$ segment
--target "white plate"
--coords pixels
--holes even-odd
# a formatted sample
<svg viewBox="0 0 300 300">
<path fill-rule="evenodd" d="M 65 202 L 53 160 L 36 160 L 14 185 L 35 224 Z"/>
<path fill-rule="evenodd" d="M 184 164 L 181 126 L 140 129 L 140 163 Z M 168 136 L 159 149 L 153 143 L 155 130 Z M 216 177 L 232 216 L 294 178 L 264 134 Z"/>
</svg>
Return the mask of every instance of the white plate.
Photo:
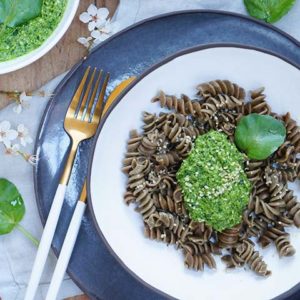
<svg viewBox="0 0 300 300">
<path fill-rule="evenodd" d="M 260 250 L 273 274 L 268 278 L 260 278 L 249 270 L 239 269 L 229 272 L 225 270 L 225 265 L 217 258 L 218 267 L 216 271 L 207 270 L 203 273 L 185 269 L 182 254 L 173 247 L 144 238 L 142 217 L 134 211 L 133 206 L 127 207 L 123 201 L 127 178 L 121 171 L 122 163 L 130 129 L 141 128 L 142 123 L 141 116 L 143 111 L 156 112 L 161 111 L 159 105 L 150 103 L 150 99 L 161 89 L 167 93 L 179 95 L 183 93 L 191 96 L 195 96 L 195 86 L 199 83 L 217 79 L 228 79 L 239 84 L 247 90 L 265 86 L 268 101 L 274 111 L 279 113 L 292 112 L 292 116 L 299 121 L 300 111 L 300 72 L 298 68 L 275 56 L 257 50 L 224 46 L 196 50 L 178 57 L 156 68 L 141 79 L 133 88 L 128 91 L 122 99 L 115 107 L 107 118 L 97 139 L 90 175 L 90 188 L 91 202 L 96 220 L 103 235 L 116 256 L 134 273 L 144 281 L 154 287 L 176 298 L 183 299 L 247 299 L 251 300 L 270 299 L 283 293 L 295 286 L 299 281 L 300 259 L 300 230 L 290 229 L 291 240 L 297 251 L 296 256 L 289 258 L 279 258 L 274 247 Z M 296 194 L 300 192 L 298 187 Z"/>
</svg>

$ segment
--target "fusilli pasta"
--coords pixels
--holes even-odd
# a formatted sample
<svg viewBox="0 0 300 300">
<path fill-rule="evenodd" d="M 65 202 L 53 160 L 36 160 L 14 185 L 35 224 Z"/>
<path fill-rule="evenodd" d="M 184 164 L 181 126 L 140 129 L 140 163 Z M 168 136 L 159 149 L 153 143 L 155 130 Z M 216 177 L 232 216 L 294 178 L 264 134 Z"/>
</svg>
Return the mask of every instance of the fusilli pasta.
<svg viewBox="0 0 300 300">
<path fill-rule="evenodd" d="M 287 184 L 300 178 L 300 158 L 296 156 L 300 151 L 300 131 L 296 121 L 292 119 L 289 113 L 282 116 L 271 111 L 264 93 L 264 87 L 251 92 L 249 101 L 246 100 L 246 94 L 243 88 L 227 80 L 215 80 L 197 86 L 197 99 L 191 99 L 184 94 L 179 97 L 168 95 L 161 91 L 151 101 L 159 103 L 161 107 L 169 109 L 169 113 L 152 114 L 143 112 L 143 132 L 131 131 L 128 142 L 122 170 L 128 177 L 127 186 L 123 201 L 128 205 L 133 204 L 141 215 L 144 223 L 144 233 L 147 238 L 174 245 L 183 252 L 185 267 L 199 271 L 203 271 L 204 267 L 217 268 L 213 255 L 220 255 L 228 268 L 234 268 L 246 265 L 258 275 L 267 276 L 271 274 L 259 253 L 254 247 L 254 239 L 261 248 L 273 244 L 281 257 L 294 255 L 295 249 L 291 244 L 285 228 L 291 226 L 300 227 L 300 204 L 292 191 Z M 184 198 L 176 179 L 176 174 L 183 160 L 190 152 L 197 137 L 213 129 L 225 133 L 232 142 L 235 130 L 240 117 L 252 113 L 271 115 L 284 122 L 287 133 L 286 140 L 272 156 L 264 160 L 246 160 L 244 170 L 252 185 L 252 192 L 247 206 L 244 211 L 241 223 L 231 228 L 218 232 L 203 222 L 191 221 L 184 205 Z M 227 254 L 223 255 L 226 248 Z"/>
</svg>

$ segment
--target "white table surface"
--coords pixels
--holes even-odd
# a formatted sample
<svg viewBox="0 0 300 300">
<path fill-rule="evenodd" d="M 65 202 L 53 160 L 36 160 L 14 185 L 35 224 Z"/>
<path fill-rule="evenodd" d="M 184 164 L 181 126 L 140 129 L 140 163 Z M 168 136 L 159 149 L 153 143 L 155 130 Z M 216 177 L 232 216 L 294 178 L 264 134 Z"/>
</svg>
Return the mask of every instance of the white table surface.
<svg viewBox="0 0 300 300">
<path fill-rule="evenodd" d="M 36 252 L 36 248 L 16 230 L 10 234 L 0 237 L 0 297 L 4 300 L 23 299 L 32 266 Z M 120 23 L 120 29 L 146 18 L 159 14 L 177 10 L 192 9 L 218 9 L 242 13 L 246 13 L 242 0 L 126 0 L 121 0 L 120 6 L 115 17 L 116 21 Z M 32 172 L 32 167 L 26 163 L 19 157 L 9 156 L 5 155 L 0 150 L 0 178 L 3 177 L 15 183 L 23 196 L 26 207 L 26 214 L 21 224 L 39 239 L 42 233 L 42 227 L 37 208 L 35 199 Z M 15 125 L 23 123 L 29 128 L 33 137 L 36 136 L 38 127 L 48 98 L 32 97 L 29 109 L 25 109 L 19 116 L 12 111 L 12 105 L 0 111 L 0 122 L 4 120 L 8 120 Z M 290 13 L 275 25 L 287 32 L 299 40 L 300 40 L 300 1 L 298 1 Z M 56 259 L 52 253 L 51 253 L 40 285 L 36 299 L 40 300 L 44 299 L 53 270 L 55 266 Z M 81 292 L 72 281 L 66 276 L 59 295 L 59 299 L 76 295 L 81 294 Z M 45 85 L 42 89 L 51 92 L 63 77 L 62 75 Z M 27 147 L 28 152 L 33 151 L 33 144 Z"/>
</svg>

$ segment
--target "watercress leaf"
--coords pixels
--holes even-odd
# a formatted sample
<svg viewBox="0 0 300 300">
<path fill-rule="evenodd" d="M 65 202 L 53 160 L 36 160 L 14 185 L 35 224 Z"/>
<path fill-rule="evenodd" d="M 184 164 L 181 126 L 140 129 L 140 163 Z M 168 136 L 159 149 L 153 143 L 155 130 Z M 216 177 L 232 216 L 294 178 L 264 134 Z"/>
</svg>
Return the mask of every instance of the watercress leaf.
<svg viewBox="0 0 300 300">
<path fill-rule="evenodd" d="M 244 0 L 244 3 L 248 12 L 251 16 L 256 18 L 259 19 L 264 20 L 266 21 L 268 19 L 269 15 L 269 11 L 265 1 L 255 0 Z"/>
<path fill-rule="evenodd" d="M 287 14 L 294 4 L 296 0 L 244 0 L 245 5 L 247 10 L 250 15 L 254 17 L 265 21 L 270 23 L 274 23 L 275 22 L 282 18 L 285 14 Z"/>
<path fill-rule="evenodd" d="M 289 12 L 295 3 L 295 0 L 273 0 L 274 4 L 272 12 L 270 16 L 267 21 L 267 22 L 272 23 L 274 23 L 281 19 L 281 18 Z"/>
<path fill-rule="evenodd" d="M 271 116 L 267 115 L 261 115 L 253 113 L 255 114 L 250 114 L 241 118 L 237 126 L 235 133 L 235 142 L 238 147 L 247 154 L 250 159 L 262 160 L 267 158 L 279 148 L 284 142 L 286 135 L 286 129 L 283 123 Z"/>
<path fill-rule="evenodd" d="M 0 24 L 3 23 L 7 26 L 12 27 L 16 27 L 14 26 L 20 25 L 40 15 L 42 7 L 43 0 L 0 0 Z"/>
<path fill-rule="evenodd" d="M 24 203 L 22 197 L 19 192 L 15 185 L 9 181 L 3 178 L 0 178 L 0 235 L 6 234 L 11 232 L 14 228 L 22 219 L 25 213 L 25 208 Z"/>
</svg>

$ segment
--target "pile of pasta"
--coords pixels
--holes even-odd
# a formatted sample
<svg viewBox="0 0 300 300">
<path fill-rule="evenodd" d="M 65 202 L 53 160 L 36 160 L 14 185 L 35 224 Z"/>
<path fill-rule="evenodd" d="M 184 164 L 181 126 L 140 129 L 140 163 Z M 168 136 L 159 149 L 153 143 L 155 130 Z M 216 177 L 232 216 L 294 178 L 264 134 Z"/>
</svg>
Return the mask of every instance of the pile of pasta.
<svg viewBox="0 0 300 300">
<path fill-rule="evenodd" d="M 174 245 L 183 251 L 185 266 L 201 272 L 205 267 L 216 268 L 215 255 L 220 255 L 229 269 L 246 265 L 258 275 L 269 276 L 271 272 L 256 248 L 258 243 L 263 248 L 273 244 L 281 257 L 294 255 L 295 250 L 285 229 L 290 226 L 300 227 L 300 204 L 288 184 L 300 178 L 300 138 L 299 127 L 289 114 L 279 115 L 273 112 L 266 101 L 263 88 L 250 92 L 250 99 L 246 100 L 246 94 L 243 88 L 227 80 L 215 80 L 197 86 L 197 98 L 192 100 L 186 94 L 179 97 L 167 95 L 161 91 L 151 102 L 158 102 L 162 108 L 167 108 L 170 112 L 162 112 L 158 115 L 145 112 L 143 116 L 143 130 L 140 134 L 135 130 L 131 131 L 122 170 L 128 175 L 128 182 L 124 200 L 127 205 L 134 204 L 143 219 L 145 236 L 151 239 Z M 176 174 L 182 162 L 192 149 L 195 138 L 213 129 L 222 132 L 233 142 L 235 129 L 238 121 L 241 117 L 251 113 L 271 115 L 285 124 L 287 133 L 285 142 L 270 158 L 261 161 L 249 160 L 245 161 L 245 171 L 252 184 L 252 190 L 248 205 L 245 209 L 241 223 L 232 228 L 219 232 L 208 226 L 203 222 L 197 222 L 190 219 L 184 205 L 184 199 L 176 179 Z"/>
</svg>

